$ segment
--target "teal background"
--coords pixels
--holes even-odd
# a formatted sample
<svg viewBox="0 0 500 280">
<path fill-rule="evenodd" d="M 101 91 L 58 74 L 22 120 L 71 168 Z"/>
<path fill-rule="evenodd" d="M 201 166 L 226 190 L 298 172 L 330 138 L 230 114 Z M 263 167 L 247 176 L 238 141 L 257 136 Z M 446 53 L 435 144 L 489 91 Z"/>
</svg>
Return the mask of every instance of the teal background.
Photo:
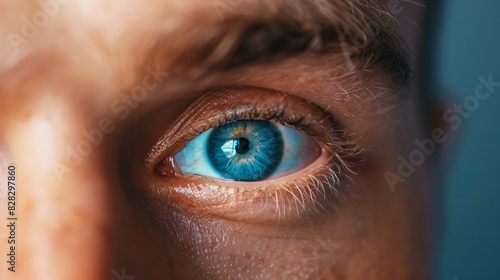
<svg viewBox="0 0 500 280">
<path fill-rule="evenodd" d="M 440 271 L 436 279 L 462 280 L 469 279 L 500 279 L 500 185 L 499 181 L 500 171 L 500 87 L 486 100 L 481 102 L 479 106 L 457 131 L 457 140 L 451 144 L 450 157 L 445 166 L 444 228 L 444 234 L 441 240 L 441 264 Z M 448 0 L 442 7 L 436 19 L 440 30 L 436 35 L 434 60 L 436 78 L 434 84 L 440 95 L 453 103 L 461 103 L 466 96 L 473 95 L 479 82 L 477 77 L 492 74 L 494 81 L 500 81 L 500 1 L 490 0 L 471 1 L 461 0 Z"/>
</svg>

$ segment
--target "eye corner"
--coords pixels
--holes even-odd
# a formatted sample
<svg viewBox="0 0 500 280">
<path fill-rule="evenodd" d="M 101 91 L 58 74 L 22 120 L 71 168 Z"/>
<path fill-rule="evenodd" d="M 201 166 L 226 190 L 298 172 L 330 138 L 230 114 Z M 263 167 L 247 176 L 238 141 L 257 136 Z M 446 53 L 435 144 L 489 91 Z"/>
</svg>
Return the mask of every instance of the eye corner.
<svg viewBox="0 0 500 280">
<path fill-rule="evenodd" d="M 161 160 L 154 165 L 153 169 L 154 173 L 162 177 L 170 178 L 177 177 L 181 176 L 182 174 L 176 163 L 174 158 L 170 156 Z"/>
</svg>

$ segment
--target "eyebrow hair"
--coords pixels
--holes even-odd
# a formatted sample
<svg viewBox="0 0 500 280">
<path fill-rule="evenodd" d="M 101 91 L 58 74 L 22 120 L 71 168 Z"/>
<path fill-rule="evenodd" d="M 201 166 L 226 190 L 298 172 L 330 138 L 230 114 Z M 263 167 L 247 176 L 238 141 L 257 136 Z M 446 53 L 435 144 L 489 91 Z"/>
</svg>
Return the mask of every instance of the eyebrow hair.
<svg viewBox="0 0 500 280">
<path fill-rule="evenodd" d="M 403 84 L 408 81 L 410 73 L 403 41 L 398 31 L 399 26 L 396 20 L 383 5 L 373 0 L 368 0 L 364 2 L 344 0 L 283 0 L 245 6 L 245 1 L 240 1 L 240 5 L 227 13 L 223 18 L 199 17 L 197 21 L 183 28 L 182 38 L 176 37 L 177 56 L 175 65 L 180 65 L 179 71 L 194 71 L 199 74 L 212 70 L 225 70 L 253 63 L 263 63 L 305 52 L 326 53 L 337 52 L 342 53 L 353 72 L 373 66 L 388 74 L 396 84 Z M 152 49 L 160 50 L 171 45 L 172 36 L 166 36 L 163 40 L 159 40 Z M 170 49 L 156 54 L 156 62 L 172 55 Z"/>
</svg>

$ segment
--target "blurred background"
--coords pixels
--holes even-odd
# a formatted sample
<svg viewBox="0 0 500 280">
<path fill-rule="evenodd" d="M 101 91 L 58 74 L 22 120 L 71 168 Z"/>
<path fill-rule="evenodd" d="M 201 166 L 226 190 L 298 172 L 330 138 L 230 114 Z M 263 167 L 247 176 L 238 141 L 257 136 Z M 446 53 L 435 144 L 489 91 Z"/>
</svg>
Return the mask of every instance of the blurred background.
<svg viewBox="0 0 500 280">
<path fill-rule="evenodd" d="M 443 220 L 444 232 L 442 240 L 440 272 L 437 279 L 459 280 L 472 279 L 500 279 L 500 86 L 488 99 L 481 101 L 479 105 L 456 131 L 458 137 L 452 145 L 452 153 L 445 176 L 444 216 Z M 462 104 L 466 96 L 474 96 L 476 88 L 480 83 L 478 76 L 486 78 L 491 74 L 493 81 L 500 82 L 500 1 L 496 0 L 469 1 L 465 0 L 447 0 L 440 8 L 440 12 L 436 18 L 439 28 L 435 35 L 433 62 L 436 68 L 432 84 L 437 93 L 449 100 L 450 104 Z"/>
</svg>

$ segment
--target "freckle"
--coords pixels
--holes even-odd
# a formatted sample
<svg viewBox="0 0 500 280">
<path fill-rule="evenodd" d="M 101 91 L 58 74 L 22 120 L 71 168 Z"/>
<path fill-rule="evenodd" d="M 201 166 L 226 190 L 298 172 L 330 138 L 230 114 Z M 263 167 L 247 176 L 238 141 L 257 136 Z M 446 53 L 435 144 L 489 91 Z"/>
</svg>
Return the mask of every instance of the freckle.
<svg viewBox="0 0 500 280">
<path fill-rule="evenodd" d="M 305 246 L 301 246 L 299 250 L 300 250 L 300 254 L 304 254 L 309 253 L 309 248 Z"/>
<path fill-rule="evenodd" d="M 30 111 L 26 111 L 23 115 L 23 119 L 25 120 L 29 120 L 32 116 L 32 111 L 28 110 Z"/>
<path fill-rule="evenodd" d="M 244 255 L 245 258 L 249 260 L 252 259 L 252 255 L 248 252 L 247 251 Z"/>
<path fill-rule="evenodd" d="M 332 264 L 329 269 L 332 276 L 335 276 L 331 278 L 335 279 L 345 279 L 345 277 L 338 272 L 337 267 L 335 264 Z"/>
<path fill-rule="evenodd" d="M 32 202 L 31 201 L 27 201 L 29 202 L 25 203 L 25 208 L 24 206 L 25 214 L 27 215 L 31 215 L 33 211 L 34 206 Z"/>
</svg>

